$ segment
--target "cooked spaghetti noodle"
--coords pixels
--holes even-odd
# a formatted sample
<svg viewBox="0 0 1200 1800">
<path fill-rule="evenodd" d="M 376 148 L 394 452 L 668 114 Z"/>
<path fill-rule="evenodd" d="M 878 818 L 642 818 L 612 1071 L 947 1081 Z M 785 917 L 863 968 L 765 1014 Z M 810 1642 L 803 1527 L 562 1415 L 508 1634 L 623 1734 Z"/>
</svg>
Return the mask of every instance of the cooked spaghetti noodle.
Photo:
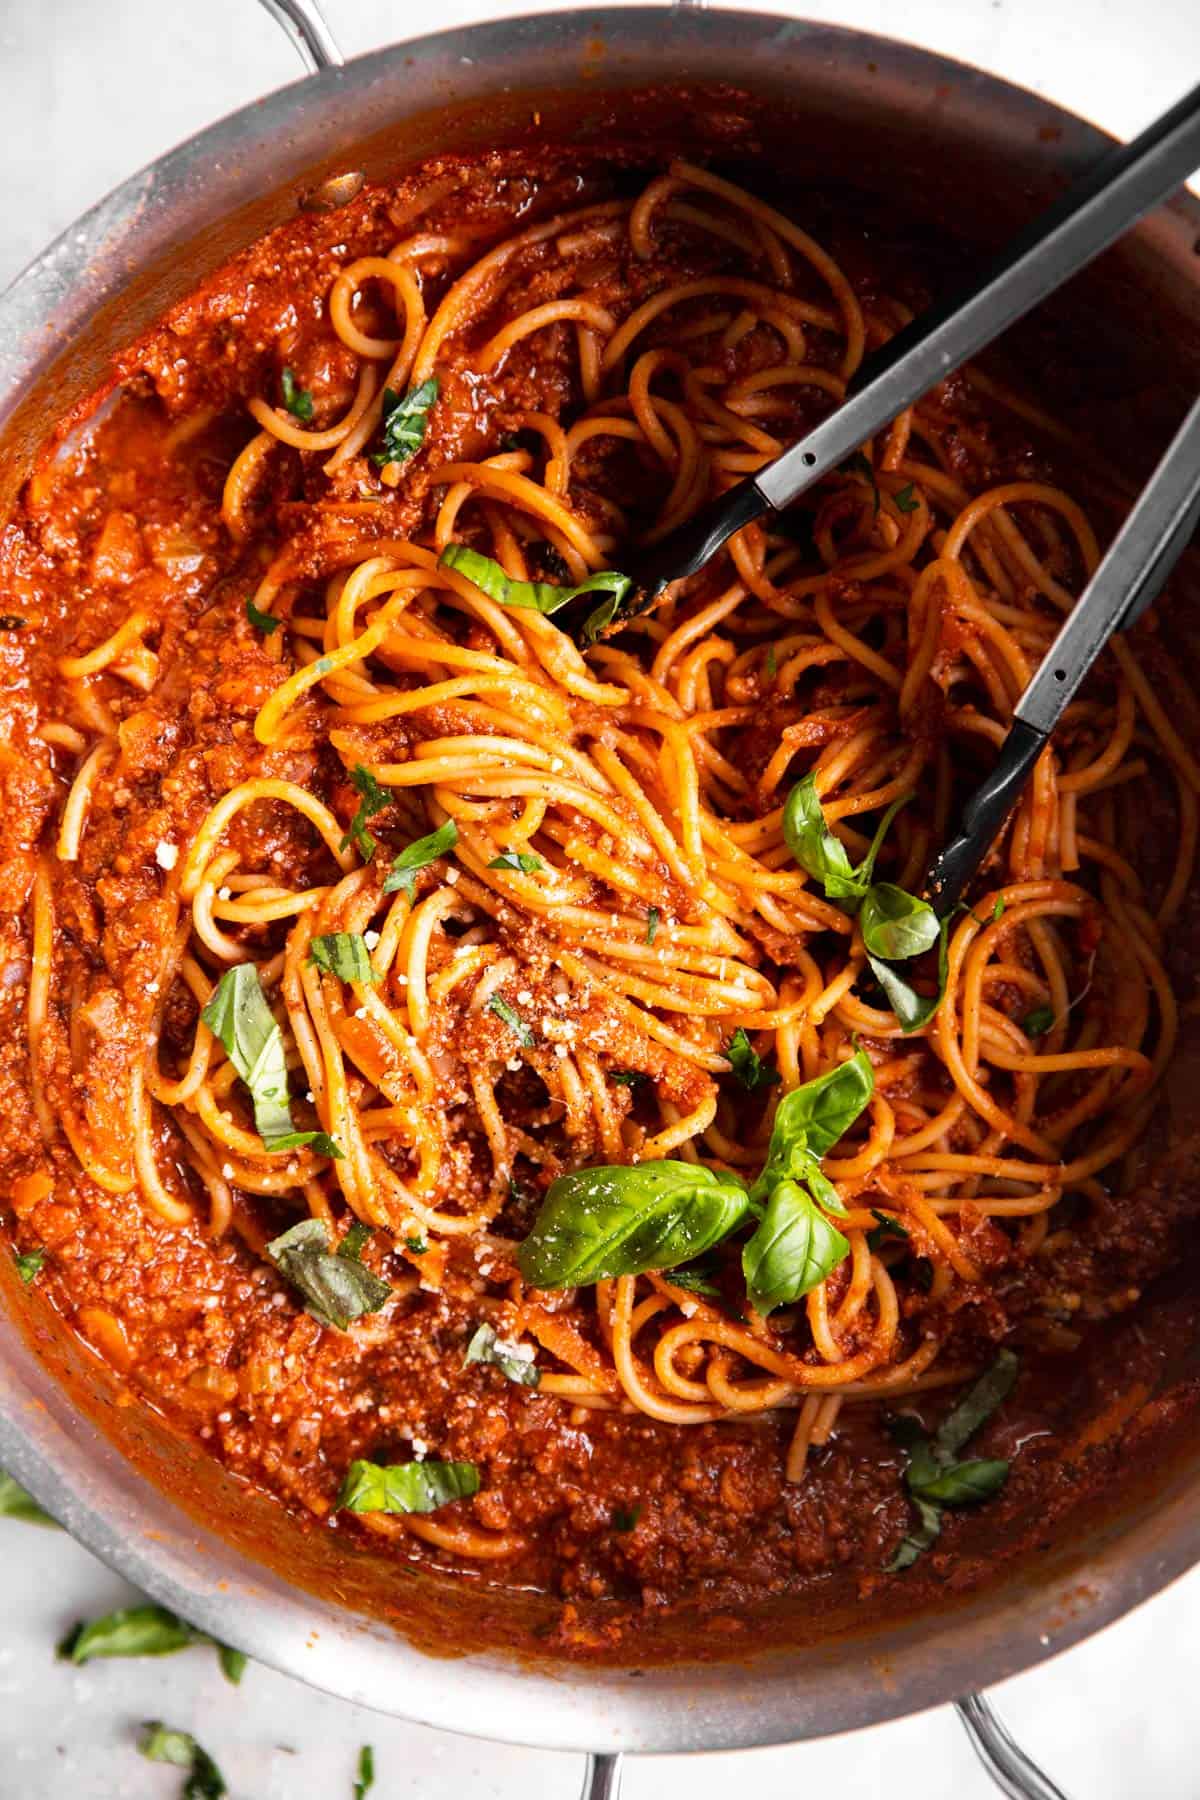
<svg viewBox="0 0 1200 1800">
<path fill-rule="evenodd" d="M 639 1414 L 673 1434 L 768 1421 L 775 1479 L 795 1486 L 856 1405 L 963 1382 L 1004 1338 L 1054 1352 L 1131 1299 L 1129 1268 L 1100 1254 L 1095 1221 L 1126 1182 L 1176 1037 L 1177 1008 L 1162 949 L 1192 879 L 1200 772 L 1171 715 L 1193 706 L 1175 675 L 1118 641 L 1068 715 L 949 937 L 945 999 L 930 1024 L 907 1036 L 870 976 L 859 927 L 793 860 L 781 827 L 789 787 L 811 772 L 828 822 L 856 860 L 889 804 L 904 800 L 880 856 L 888 879 L 914 890 L 1099 554 L 1089 515 L 1028 448 L 1027 409 L 981 377 L 945 383 L 771 529 L 753 526 L 649 614 L 582 651 L 551 616 L 499 604 L 440 556 L 453 543 L 483 552 L 511 579 L 579 583 L 661 537 L 836 406 L 861 363 L 908 315 L 873 284 L 854 284 L 798 223 L 705 169 L 676 161 L 631 201 L 602 192 L 565 205 L 549 181 L 524 216 L 464 164 L 409 184 L 315 254 L 307 331 L 238 361 L 238 313 L 222 322 L 232 375 L 172 377 L 165 348 L 138 353 L 167 407 L 153 453 L 188 470 L 190 509 L 173 531 L 111 497 L 85 528 L 102 605 L 58 631 L 56 699 L 39 712 L 43 768 L 74 771 L 55 791 L 29 892 L 26 1062 L 37 1132 L 60 1195 L 101 1195 L 127 1233 L 133 1207 L 162 1255 L 184 1240 L 224 1268 L 256 1269 L 243 1298 L 316 1329 L 262 1258 L 267 1240 L 303 1218 L 375 1228 L 367 1258 L 394 1296 L 320 1354 L 366 1372 L 397 1335 L 438 1337 L 440 1454 L 499 1451 L 453 1398 L 474 1389 L 446 1319 L 485 1323 L 525 1349 L 562 1427 L 621 1430 Z M 681 1159 L 756 1177 L 779 1095 L 840 1064 L 859 1043 L 875 1068 L 870 1107 L 826 1160 L 850 1253 L 798 1303 L 764 1319 L 747 1307 L 735 1243 L 717 1253 L 698 1288 L 664 1269 L 558 1292 L 523 1285 L 515 1254 L 552 1179 L 578 1166 Z M 351 1412 L 313 1465 L 301 1413 L 279 1407 L 281 1341 L 212 1316 L 170 1381 L 234 1463 L 324 1514 L 343 1466 L 380 1432 Z M 225 971 L 250 961 L 283 1035 L 298 1130 L 326 1133 L 341 1154 L 265 1144 L 228 1050 L 200 1019 Z M 456 1559 L 519 1560 L 547 1515 L 486 1484 L 470 1510 L 366 1522 Z M 1148 887 L 1124 848 L 1131 814 L 1166 788 L 1174 796 L 1174 864 Z M 96 1346 L 132 1363 L 144 1332 L 113 1278 L 87 1295 Z M 415 454 L 388 454 L 389 408 L 432 378 L 440 387 Z M 347 980 L 312 961 L 314 939 L 361 936 L 370 977 Z M 454 847 L 387 892 L 393 858 L 450 821 Z M 738 1031 L 780 1083 L 746 1091 L 728 1060 Z M 50 516 L 66 476 L 51 464 L 31 484 L 29 529 Z M 247 1447 L 281 1409 L 296 1468 Z M 106 455 L 137 467 L 136 433 L 117 410 Z M 41 1191 L 21 1229 L 54 1244 Z M 304 313 L 285 262 L 271 304 Z M 721 1504 L 754 1511 L 727 1464 Z M 278 360 L 289 378 L 308 405 L 280 403 Z"/>
</svg>

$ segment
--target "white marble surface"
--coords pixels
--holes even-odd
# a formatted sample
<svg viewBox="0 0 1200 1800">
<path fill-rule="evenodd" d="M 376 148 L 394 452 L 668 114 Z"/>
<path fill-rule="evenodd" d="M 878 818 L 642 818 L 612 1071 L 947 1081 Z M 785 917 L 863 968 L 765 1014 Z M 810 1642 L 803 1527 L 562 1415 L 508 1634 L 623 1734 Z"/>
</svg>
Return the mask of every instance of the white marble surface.
<svg viewBox="0 0 1200 1800">
<path fill-rule="evenodd" d="M 222 1765 L 235 1800 L 350 1800 L 359 1744 L 374 1743 L 379 1779 L 371 1800 L 558 1800 L 579 1791 L 580 1759 L 483 1743 L 368 1715 L 255 1666 L 236 1691 L 223 1682 L 211 1652 L 197 1649 L 160 1661 L 96 1664 L 78 1671 L 53 1661 L 53 1645 L 75 1618 L 121 1604 L 129 1590 L 62 1534 L 0 1520 L 0 1800 L 149 1800 L 179 1793 L 178 1774 L 142 1763 L 132 1748 L 138 1722 L 154 1716 L 195 1732 Z M 8 279 L 44 242 L 121 177 L 210 120 L 297 75 L 295 55 L 250 0 L 0 0 L 0 63 L 5 105 L 0 118 L 0 283 Z M 1054 1662 L 995 1691 L 1010 1725 L 1076 1800 L 1193 1800 L 1200 1792 L 1200 1727 L 1194 1675 L 1200 1663 L 1199 1571 L 1113 1628 Z M 1200 8 L 1195 0 L 809 0 L 808 15 L 908 38 L 1000 72 L 1127 136 L 1200 74 Z M 722 1800 L 736 1785 L 764 1800 L 835 1788 L 842 1800 L 983 1800 L 994 1791 L 975 1763 L 952 1713 L 945 1710 L 841 1739 L 748 1754 L 635 1762 L 626 1777 L 627 1800 L 688 1794 L 688 1800 Z M 410 0 L 328 0 L 329 17 L 346 52 L 489 14 L 534 10 L 534 0 L 442 0 L 434 13 Z"/>
</svg>

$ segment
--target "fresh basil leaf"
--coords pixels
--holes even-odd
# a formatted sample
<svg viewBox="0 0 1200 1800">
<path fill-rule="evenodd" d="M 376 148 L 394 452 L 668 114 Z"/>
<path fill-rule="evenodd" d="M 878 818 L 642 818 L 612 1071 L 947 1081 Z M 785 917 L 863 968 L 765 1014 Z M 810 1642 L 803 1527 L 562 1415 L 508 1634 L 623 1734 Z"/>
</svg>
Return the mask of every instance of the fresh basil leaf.
<svg viewBox="0 0 1200 1800">
<path fill-rule="evenodd" d="M 851 455 L 843 466 L 846 471 L 852 471 L 862 476 L 868 483 L 873 496 L 874 512 L 878 514 L 881 502 L 881 494 L 873 465 L 861 449 Z"/>
<path fill-rule="evenodd" d="M 454 849 L 458 840 L 458 831 L 454 819 L 448 819 L 434 831 L 416 840 L 397 855 L 383 885 L 384 895 L 402 890 L 412 902 L 417 873 Z"/>
<path fill-rule="evenodd" d="M 340 849 L 346 850 L 353 841 L 365 863 L 371 861 L 377 848 L 376 840 L 367 828 L 366 821 L 392 803 L 393 795 L 382 786 L 366 766 L 358 763 L 349 775 L 350 782 L 360 796 L 360 803 L 346 833 L 340 841 Z"/>
<path fill-rule="evenodd" d="M 14 1262 L 19 1279 L 26 1286 L 33 1284 L 41 1272 L 45 1262 L 46 1252 L 43 1248 L 23 1253 L 14 1253 Z"/>
<path fill-rule="evenodd" d="M 360 1749 L 357 1767 L 357 1775 L 354 1785 L 353 1800 L 365 1800 L 375 1780 L 375 1771 L 373 1749 L 370 1745 L 364 1745 Z"/>
<path fill-rule="evenodd" d="M 828 1179 L 815 1159 L 809 1158 L 809 1164 L 801 1178 L 819 1204 L 826 1210 L 838 1215 L 845 1215 L 846 1209 L 834 1184 Z"/>
<path fill-rule="evenodd" d="M 281 390 L 285 408 L 293 416 L 303 422 L 310 422 L 313 416 L 314 406 L 312 392 L 298 387 L 292 369 L 286 365 L 281 372 Z"/>
<path fill-rule="evenodd" d="M 745 1187 L 735 1176 L 683 1161 L 658 1161 L 638 1165 L 591 1167 L 560 1176 L 550 1186 L 533 1229 L 518 1250 L 518 1262 L 525 1281 L 544 1289 L 590 1284 L 605 1278 L 672 1267 L 695 1258 L 724 1239 L 746 1216 L 749 1204 Z"/>
<path fill-rule="evenodd" d="M 792 787 L 785 802 L 782 827 L 785 840 L 794 858 L 807 873 L 823 883 L 826 897 L 832 899 L 861 899 L 867 885 L 854 874 L 846 848 L 829 829 L 815 789 L 815 778 L 811 773 Z"/>
<path fill-rule="evenodd" d="M 631 1069 L 607 1070 L 607 1079 L 614 1084 L 628 1087 L 632 1089 L 638 1087 L 652 1079 L 644 1071 Z"/>
<path fill-rule="evenodd" d="M 995 900 L 992 913 L 992 922 L 997 922 L 1003 915 L 1006 909 L 1006 903 L 1003 895 L 999 895 Z"/>
<path fill-rule="evenodd" d="M 217 1649 L 218 1662 L 225 1679 L 233 1685 L 239 1685 L 245 1672 L 248 1661 L 246 1654 L 229 1646 L 218 1644 Z"/>
<path fill-rule="evenodd" d="M 357 1513 L 376 1512 L 414 1514 L 429 1513 L 448 1503 L 474 1495 L 480 1488 L 479 1472 L 473 1463 L 430 1460 L 381 1466 L 366 1460 L 356 1460 L 351 1463 L 337 1500 L 337 1507 Z"/>
<path fill-rule="evenodd" d="M 13 614 L 0 614 L 0 630 L 13 631 L 23 628 L 28 622 L 24 617 Z"/>
<path fill-rule="evenodd" d="M 943 918 L 939 929 L 938 984 L 933 995 L 920 995 L 893 965 L 868 953 L 868 962 L 876 979 L 883 990 L 904 1034 L 909 1034 L 922 1028 L 935 1016 L 945 995 L 948 967 L 947 941 L 949 921 Z"/>
<path fill-rule="evenodd" d="M 531 874 L 541 871 L 544 867 L 542 860 L 536 855 L 531 853 L 506 851 L 490 861 L 488 867 L 495 870 L 506 870 Z"/>
<path fill-rule="evenodd" d="M 6 1517 L 57 1529 L 59 1523 L 48 1513 L 7 1473 L 0 1469 L 0 1518 Z"/>
<path fill-rule="evenodd" d="M 918 1482 L 909 1472 L 908 1483 L 915 1500 L 942 1506 L 959 1506 L 974 1505 L 995 1495 L 1005 1483 L 1009 1472 L 1009 1462 L 1001 1460 L 976 1460 L 952 1464 L 929 1479 Z"/>
<path fill-rule="evenodd" d="M 323 1325 L 343 1331 L 357 1318 L 380 1310 L 391 1297 L 392 1287 L 365 1267 L 354 1255 L 330 1254 L 328 1227 L 322 1219 L 309 1218 L 290 1228 L 266 1246 L 267 1253 L 278 1269 L 305 1299 L 309 1313 Z"/>
<path fill-rule="evenodd" d="M 1007 1397 L 1015 1384 L 1019 1370 L 1019 1358 L 1010 1349 L 1002 1349 L 987 1370 L 982 1373 L 947 1416 L 936 1433 L 935 1446 L 940 1459 L 947 1460 L 956 1457 L 970 1439 L 988 1420 Z"/>
<path fill-rule="evenodd" d="M 1026 1035 L 1032 1037 L 1044 1035 L 1052 1029 L 1055 1023 L 1055 1013 L 1052 1006 L 1044 1005 L 1030 1011 L 1022 1022 L 1022 1029 Z"/>
<path fill-rule="evenodd" d="M 715 1258 L 704 1257 L 689 1265 L 674 1268 L 669 1271 L 667 1277 L 673 1285 L 699 1295 L 712 1297 L 719 1296 L 720 1289 L 713 1277 L 719 1271 Z"/>
<path fill-rule="evenodd" d="M 615 1507 L 612 1512 L 611 1517 L 612 1528 L 617 1532 L 626 1533 L 633 1531 L 637 1526 L 641 1512 L 640 1504 L 629 1507 Z"/>
<path fill-rule="evenodd" d="M 725 1047 L 725 1054 L 731 1066 L 732 1073 L 745 1089 L 751 1093 L 780 1084 L 781 1075 L 762 1059 L 754 1049 L 744 1028 L 738 1027 Z"/>
<path fill-rule="evenodd" d="M 774 681 L 777 674 L 777 652 L 775 644 L 770 644 L 767 649 L 764 661 L 764 670 L 768 680 Z"/>
<path fill-rule="evenodd" d="M 365 940 L 360 933 L 339 932 L 314 937 L 310 942 L 309 959 L 315 966 L 347 982 L 373 983 L 379 979 L 373 969 Z"/>
<path fill-rule="evenodd" d="M 652 905 L 648 910 L 645 938 L 645 943 L 650 947 L 654 943 L 660 921 L 660 910 Z"/>
<path fill-rule="evenodd" d="M 889 1239 L 909 1240 L 910 1235 L 906 1227 L 893 1217 L 873 1208 L 872 1213 L 878 1224 L 867 1233 L 867 1245 L 873 1251 L 878 1250 Z"/>
<path fill-rule="evenodd" d="M 256 606 L 251 598 L 247 597 L 245 601 L 245 610 L 246 616 L 250 623 L 265 636 L 269 636 L 283 623 L 280 618 L 261 610 Z"/>
<path fill-rule="evenodd" d="M 913 1503 L 918 1515 L 918 1527 L 903 1538 L 896 1551 L 885 1567 L 885 1573 L 900 1572 L 909 1567 L 937 1541 L 941 1530 L 942 1508 L 914 1496 Z"/>
<path fill-rule="evenodd" d="M 290 1110 L 284 1037 L 263 992 L 257 967 L 252 963 L 241 963 L 225 971 L 201 1015 L 204 1022 L 222 1044 L 239 1076 L 250 1090 L 256 1128 L 267 1150 L 296 1147 L 297 1138 L 313 1143 L 318 1134 L 294 1133 Z"/>
<path fill-rule="evenodd" d="M 425 439 L 429 413 L 438 398 L 439 384 L 437 377 L 431 377 L 402 396 L 391 389 L 384 389 L 382 408 L 382 448 L 372 454 L 371 460 L 379 467 L 406 462 L 419 450 Z"/>
<path fill-rule="evenodd" d="M 337 1248 L 336 1254 L 344 1258 L 356 1261 L 361 1260 L 361 1251 L 373 1235 L 374 1228 L 356 1219 L 348 1228 Z"/>
<path fill-rule="evenodd" d="M 796 1181 L 784 1180 L 773 1186 L 762 1220 L 743 1249 L 742 1261 L 748 1297 L 755 1310 L 766 1316 L 780 1306 L 795 1302 L 819 1284 L 849 1254 L 849 1243 Z"/>
<path fill-rule="evenodd" d="M 895 492 L 892 497 L 898 511 L 906 515 L 910 514 L 918 509 L 919 503 L 914 493 L 914 485 L 911 481 Z"/>
<path fill-rule="evenodd" d="M 858 1118 L 874 1093 L 874 1072 L 865 1051 L 859 1050 L 846 1062 L 784 1095 L 777 1106 L 764 1169 L 750 1190 L 754 1202 L 766 1199 L 775 1183 L 787 1179 L 807 1180 L 810 1165 L 822 1158 Z"/>
<path fill-rule="evenodd" d="M 582 594 L 607 591 L 611 597 L 608 605 L 617 608 L 634 586 L 629 578 L 615 571 L 597 572 L 576 585 L 562 586 L 546 582 L 535 582 L 510 578 L 496 561 L 464 545 L 449 543 L 441 553 L 439 564 L 459 572 L 493 601 L 510 608 L 534 610 L 549 616 Z M 602 607 L 590 616 L 584 627 L 585 633 L 592 627 L 592 621 L 606 608 Z M 597 629 L 610 622 L 607 617 Z"/>
<path fill-rule="evenodd" d="M 879 883 L 871 886 L 865 895 L 859 915 L 864 945 L 870 955 L 890 962 L 916 957 L 932 947 L 939 937 L 939 921 L 932 907 L 925 901 L 890 883 Z"/>
<path fill-rule="evenodd" d="M 515 1347 L 498 1338 L 493 1326 L 485 1322 L 479 1325 L 468 1344 L 464 1359 L 464 1367 L 478 1363 L 493 1364 L 513 1383 L 533 1388 L 540 1384 L 541 1372 L 533 1358 L 520 1355 Z"/>
<path fill-rule="evenodd" d="M 909 793 L 899 797 L 888 806 L 880 819 L 865 857 L 854 873 L 858 881 L 868 884 L 872 882 L 875 863 L 890 826 L 897 814 L 913 796 Z"/>
<path fill-rule="evenodd" d="M 148 1760 L 172 1765 L 189 1771 L 182 1792 L 182 1800 L 223 1800 L 229 1791 L 220 1770 L 212 1759 L 189 1733 L 166 1727 L 161 1721 L 148 1721 L 142 1727 L 138 1742 L 139 1753 Z"/>
<path fill-rule="evenodd" d="M 343 1160 L 345 1153 L 331 1135 L 321 1130 L 308 1130 L 287 1132 L 272 1140 L 264 1146 L 274 1153 L 310 1146 L 316 1154 L 324 1155 L 334 1160 Z"/>
<path fill-rule="evenodd" d="M 414 1255 L 423 1255 L 427 1253 L 429 1247 L 426 1238 L 409 1235 L 404 1238 L 405 1247 Z"/>
<path fill-rule="evenodd" d="M 533 1032 L 512 1005 L 501 994 L 492 994 L 487 1003 L 487 1008 L 503 1021 L 512 1031 L 521 1045 L 526 1048 L 532 1048 L 536 1041 Z"/>
</svg>

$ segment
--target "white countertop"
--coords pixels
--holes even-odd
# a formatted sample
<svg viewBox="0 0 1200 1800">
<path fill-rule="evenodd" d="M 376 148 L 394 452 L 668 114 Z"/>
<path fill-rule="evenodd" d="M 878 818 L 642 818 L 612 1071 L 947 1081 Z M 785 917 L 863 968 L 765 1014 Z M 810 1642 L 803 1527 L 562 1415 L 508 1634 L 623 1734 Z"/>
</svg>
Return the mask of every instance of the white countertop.
<svg viewBox="0 0 1200 1800">
<path fill-rule="evenodd" d="M 238 1690 L 223 1681 L 211 1651 L 197 1648 L 169 1658 L 71 1667 L 54 1662 L 53 1646 L 74 1620 L 128 1602 L 125 1585 L 59 1533 L 0 1519 L 0 1800 L 153 1800 L 179 1794 L 179 1772 L 143 1763 L 132 1748 L 138 1722 L 154 1717 L 193 1731 L 222 1767 L 233 1800 L 350 1800 L 359 1744 L 375 1745 L 378 1800 L 575 1800 L 582 1759 L 495 1745 L 378 1718 L 252 1665 Z M 7 203 L 0 217 L 0 284 L 113 183 L 199 127 L 300 73 L 294 54 L 252 0 L 0 0 L 0 63 L 6 80 L 0 171 Z M 1200 1665 L 1200 1570 L 1123 1621 L 1045 1667 L 992 1691 L 1012 1729 L 1076 1800 L 1195 1800 L 1200 1790 L 1200 1719 L 1194 1677 Z M 808 16 L 906 38 L 994 70 L 1128 136 L 1169 103 L 1200 74 L 1200 5 L 1191 0 L 808 0 Z M 633 1762 L 626 1773 L 625 1800 L 668 1800 L 685 1789 L 689 1800 L 723 1800 L 737 1784 L 760 1800 L 791 1800 L 802 1791 L 838 1792 L 839 1799 L 984 1800 L 994 1792 L 946 1709 L 842 1739 L 730 1756 Z M 410 0 L 327 0 L 327 14 L 346 53 L 481 17 L 534 10 L 549 0 L 441 0 L 434 13 Z"/>
</svg>

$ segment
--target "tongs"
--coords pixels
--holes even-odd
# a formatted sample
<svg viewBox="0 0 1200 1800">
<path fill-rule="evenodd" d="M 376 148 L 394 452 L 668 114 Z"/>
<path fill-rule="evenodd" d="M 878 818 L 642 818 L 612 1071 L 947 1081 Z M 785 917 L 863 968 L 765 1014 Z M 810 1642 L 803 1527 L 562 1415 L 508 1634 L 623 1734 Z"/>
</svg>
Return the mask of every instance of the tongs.
<svg viewBox="0 0 1200 1800">
<path fill-rule="evenodd" d="M 636 596 L 621 616 L 650 609 L 668 585 L 698 571 L 735 532 L 788 504 L 844 462 L 863 443 L 1090 262 L 1200 167 L 1200 91 L 1198 86 L 1127 146 L 1115 148 L 1079 183 L 1014 239 L 979 281 L 962 294 L 918 317 L 865 361 L 843 404 L 795 445 L 702 510 L 629 570 Z M 1020 701 L 995 768 L 966 807 L 961 830 L 937 857 L 928 877 L 929 898 L 941 917 L 953 909 L 1016 801 L 1039 755 L 1092 664 L 1112 634 L 1131 625 L 1153 601 L 1195 529 L 1200 511 L 1200 402 L 1196 403 Z"/>
</svg>

